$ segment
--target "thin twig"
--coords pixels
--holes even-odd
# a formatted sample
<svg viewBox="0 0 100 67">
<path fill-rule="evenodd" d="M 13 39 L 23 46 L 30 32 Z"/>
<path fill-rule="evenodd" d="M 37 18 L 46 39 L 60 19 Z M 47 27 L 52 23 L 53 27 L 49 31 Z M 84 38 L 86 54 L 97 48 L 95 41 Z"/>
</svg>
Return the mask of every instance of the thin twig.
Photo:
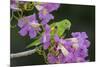
<svg viewBox="0 0 100 67">
<path fill-rule="evenodd" d="M 40 47 L 37 47 L 34 49 L 22 52 L 11 54 L 10 57 L 13 58 L 21 57 L 31 55 L 37 51 L 37 49 L 38 49 L 42 46 L 38 46 Z"/>
</svg>

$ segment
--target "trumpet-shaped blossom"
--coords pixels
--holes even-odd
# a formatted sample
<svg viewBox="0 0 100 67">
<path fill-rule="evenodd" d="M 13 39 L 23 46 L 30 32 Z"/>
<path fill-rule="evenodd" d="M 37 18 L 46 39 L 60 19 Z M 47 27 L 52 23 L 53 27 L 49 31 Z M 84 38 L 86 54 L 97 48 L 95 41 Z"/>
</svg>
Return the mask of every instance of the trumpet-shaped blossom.
<svg viewBox="0 0 100 67">
<path fill-rule="evenodd" d="M 54 19 L 54 16 L 51 14 L 49 13 L 51 12 L 58 9 L 60 4 L 50 3 L 45 3 L 43 4 L 42 4 L 38 6 L 37 7 L 39 11 L 39 17 L 41 21 L 41 22 L 43 25 L 47 24 L 50 20 Z M 40 6 L 40 10 L 39 8 Z"/>
<path fill-rule="evenodd" d="M 73 37 L 78 39 L 79 41 L 79 45 L 80 47 L 84 47 L 88 48 L 90 44 L 88 43 L 90 43 L 87 39 L 88 37 L 86 33 L 87 32 L 76 32 L 71 34 Z"/>
<path fill-rule="evenodd" d="M 50 27 L 47 25 L 45 25 L 45 31 L 41 39 L 41 41 L 43 44 L 43 48 L 46 49 L 50 46 Z"/>
<path fill-rule="evenodd" d="M 41 32 L 40 25 L 36 19 L 36 15 L 34 14 L 20 19 L 18 21 L 18 25 L 21 29 L 19 32 L 19 33 L 21 36 L 25 36 L 25 35 L 29 34 L 30 38 L 32 38 L 36 37 L 37 34 L 40 30 Z"/>
<path fill-rule="evenodd" d="M 56 3 L 47 3 L 40 5 L 50 13 L 51 12 L 52 12 L 56 10 L 60 7 L 60 4 Z"/>
<path fill-rule="evenodd" d="M 42 11 L 40 10 L 46 9 L 48 11 L 46 12 L 50 12 L 49 13 L 54 11 L 57 10 L 60 6 L 60 4 L 56 3 L 38 3 L 36 2 L 34 3 L 36 8 L 37 8 L 38 11 Z"/>
<path fill-rule="evenodd" d="M 48 13 L 46 9 L 44 9 L 39 12 L 39 16 L 40 20 L 43 20 L 40 22 L 44 25 L 48 23 L 51 19 L 54 19 L 54 16 L 52 14 Z"/>
<path fill-rule="evenodd" d="M 82 62 L 87 61 L 86 58 L 88 55 L 88 48 L 90 44 L 90 43 L 87 39 L 88 37 L 86 33 L 87 32 L 74 32 L 76 33 L 72 33 L 73 38 L 64 39 L 60 39 L 56 34 L 54 38 L 55 41 L 55 45 L 57 45 L 55 48 L 57 49 L 54 51 L 58 51 L 60 53 L 56 56 L 52 53 L 48 53 L 48 62 L 51 63 L 71 63 Z"/>
</svg>

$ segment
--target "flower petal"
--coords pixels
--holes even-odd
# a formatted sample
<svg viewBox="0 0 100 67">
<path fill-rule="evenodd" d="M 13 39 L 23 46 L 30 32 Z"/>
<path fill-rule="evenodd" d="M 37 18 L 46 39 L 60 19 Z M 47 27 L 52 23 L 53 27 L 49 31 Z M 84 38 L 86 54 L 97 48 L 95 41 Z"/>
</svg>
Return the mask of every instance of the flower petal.
<svg viewBox="0 0 100 67">
<path fill-rule="evenodd" d="M 57 62 L 57 58 L 50 53 L 48 55 L 48 62 L 52 64 Z"/>
<path fill-rule="evenodd" d="M 26 35 L 28 31 L 28 27 L 26 26 L 27 27 L 23 27 L 19 32 L 19 33 L 21 36 L 25 36 Z"/>
<path fill-rule="evenodd" d="M 50 42 L 45 42 L 43 45 L 43 47 L 45 50 L 48 49 L 49 45 L 50 47 Z"/>
<path fill-rule="evenodd" d="M 18 26 L 21 28 L 26 24 L 23 18 L 22 18 L 18 20 Z"/>
<path fill-rule="evenodd" d="M 60 39 L 59 39 L 58 35 L 55 35 L 54 38 L 55 42 L 59 42 Z"/>
<path fill-rule="evenodd" d="M 36 21 L 36 14 L 32 14 L 34 15 L 27 16 L 27 18 L 29 21 L 30 22 L 34 21 L 32 20 Z"/>
<path fill-rule="evenodd" d="M 46 24 L 45 27 L 45 29 L 46 33 L 50 33 L 50 26 Z"/>
<path fill-rule="evenodd" d="M 35 33 L 34 29 L 30 29 L 32 30 L 29 30 L 29 34 L 30 38 L 31 39 L 35 37 L 36 37 L 36 31 Z"/>
</svg>

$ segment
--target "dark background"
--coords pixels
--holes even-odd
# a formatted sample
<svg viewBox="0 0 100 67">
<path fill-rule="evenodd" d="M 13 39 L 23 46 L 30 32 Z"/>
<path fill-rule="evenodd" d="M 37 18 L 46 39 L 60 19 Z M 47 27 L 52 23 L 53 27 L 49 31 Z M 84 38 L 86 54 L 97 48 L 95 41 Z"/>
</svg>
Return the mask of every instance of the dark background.
<svg viewBox="0 0 100 67">
<path fill-rule="evenodd" d="M 66 37 L 69 37 L 72 32 L 86 32 L 89 37 L 89 39 L 91 43 L 90 47 L 89 48 L 89 54 L 88 59 L 91 61 L 95 61 L 95 6 L 85 5 L 77 5 L 65 4 L 61 4 L 60 8 L 56 11 L 55 10 L 52 14 L 55 16 L 55 20 L 53 21 L 59 21 L 67 18 L 68 19 L 70 20 L 72 24 L 71 29 L 68 33 L 67 31 Z M 30 49 L 25 49 L 27 48 L 25 47 L 33 41 L 34 40 L 30 40 L 28 36 L 24 37 L 21 37 L 18 33 L 19 30 L 21 30 L 17 27 L 15 28 L 11 28 L 11 53 L 12 53 L 22 52 Z M 40 57 L 36 52 L 35 54 L 25 57 L 23 57 L 11 59 L 11 66 L 20 66 L 25 65 L 23 66 L 28 65 L 39 65 L 44 64 L 44 59 L 41 55 Z M 13 25 L 17 24 L 17 20 L 14 19 L 11 21 L 11 25 Z M 33 13 L 34 12 L 24 12 L 28 14 L 25 15 L 29 15 Z M 29 48 L 31 49 L 33 48 Z"/>
</svg>

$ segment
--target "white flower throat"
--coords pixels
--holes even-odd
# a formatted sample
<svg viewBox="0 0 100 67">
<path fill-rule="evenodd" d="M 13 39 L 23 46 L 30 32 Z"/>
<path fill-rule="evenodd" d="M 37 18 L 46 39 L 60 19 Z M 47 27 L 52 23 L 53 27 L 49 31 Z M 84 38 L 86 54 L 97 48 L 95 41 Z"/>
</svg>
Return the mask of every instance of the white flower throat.
<svg viewBox="0 0 100 67">
<path fill-rule="evenodd" d="M 64 56 L 67 56 L 69 53 L 67 49 L 61 44 L 59 44 L 58 47 L 62 52 Z"/>
</svg>

